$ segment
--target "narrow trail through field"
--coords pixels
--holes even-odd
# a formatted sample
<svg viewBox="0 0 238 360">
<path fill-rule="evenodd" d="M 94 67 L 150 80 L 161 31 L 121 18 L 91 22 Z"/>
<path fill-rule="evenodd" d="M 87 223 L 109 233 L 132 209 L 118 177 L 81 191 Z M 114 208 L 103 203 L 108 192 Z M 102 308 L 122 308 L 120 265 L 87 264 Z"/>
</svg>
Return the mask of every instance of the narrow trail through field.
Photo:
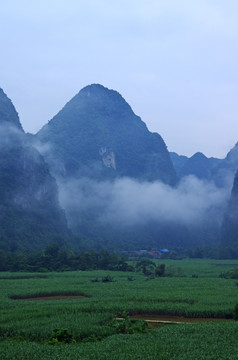
<svg viewBox="0 0 238 360">
<path fill-rule="evenodd" d="M 233 319 L 219 318 L 193 318 L 178 316 L 169 315 L 143 314 L 140 314 L 136 315 L 130 316 L 131 319 L 143 319 L 154 327 L 157 327 L 162 325 L 177 324 L 193 323 L 200 322 L 215 322 L 226 321 L 230 321 Z M 117 320 L 125 320 L 122 318 L 117 318 Z"/>
</svg>

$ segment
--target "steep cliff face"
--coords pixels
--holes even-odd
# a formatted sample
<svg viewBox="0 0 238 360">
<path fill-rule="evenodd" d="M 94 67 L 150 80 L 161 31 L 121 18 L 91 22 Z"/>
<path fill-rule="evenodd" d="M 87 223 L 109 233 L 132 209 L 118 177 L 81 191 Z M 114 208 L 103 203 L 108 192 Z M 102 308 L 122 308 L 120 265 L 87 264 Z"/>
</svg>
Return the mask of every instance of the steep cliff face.
<svg viewBox="0 0 238 360">
<path fill-rule="evenodd" d="M 102 179 L 125 176 L 145 180 L 161 180 L 168 184 L 175 184 L 176 176 L 167 150 L 164 142 L 160 135 L 149 132 L 144 122 L 134 114 L 131 108 L 119 93 L 99 85 L 94 84 L 84 88 L 46 125 L 42 129 L 36 136 L 40 141 L 51 144 L 51 154 L 48 158 L 49 164 L 53 158 L 62 164 L 58 167 L 64 170 L 64 175 L 68 176 L 77 175 L 82 176 L 86 175 Z"/>
<path fill-rule="evenodd" d="M 237 171 L 235 176 L 232 190 L 230 199 L 224 217 L 222 228 L 222 245 L 225 246 L 233 246 L 237 248 L 238 248 L 238 171 Z"/>
<path fill-rule="evenodd" d="M 4 93 L 0 91 L 1 96 L 0 103 L 0 133 L 1 137 L 0 152 L 0 248 L 9 251 L 29 249 L 41 249 L 53 241 L 57 241 L 57 236 L 63 236 L 67 234 L 67 226 L 65 217 L 63 212 L 59 206 L 56 182 L 49 173 L 49 169 L 41 155 L 27 143 L 27 139 L 19 121 L 19 119 L 14 107 L 11 102 Z"/>
<path fill-rule="evenodd" d="M 0 87 L 0 125 L 10 124 L 15 127 L 19 130 L 23 132 L 22 126 L 21 126 L 18 114 L 14 106 L 11 101 Z"/>
<path fill-rule="evenodd" d="M 217 185 L 221 187 L 228 186 L 232 187 L 232 183 L 236 172 L 238 167 L 238 142 L 228 153 L 226 157 L 220 161 L 218 165 L 213 169 L 211 176 L 214 181 Z"/>
</svg>

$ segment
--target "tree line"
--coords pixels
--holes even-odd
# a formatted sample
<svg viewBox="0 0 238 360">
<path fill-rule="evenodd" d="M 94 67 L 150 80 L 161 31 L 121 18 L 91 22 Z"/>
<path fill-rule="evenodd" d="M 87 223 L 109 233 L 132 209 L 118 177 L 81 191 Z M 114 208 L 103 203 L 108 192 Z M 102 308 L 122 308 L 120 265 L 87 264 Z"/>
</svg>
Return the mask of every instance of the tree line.
<svg viewBox="0 0 238 360">
<path fill-rule="evenodd" d="M 7 253 L 0 249 L 0 271 L 19 271 L 36 272 L 78 270 L 95 270 L 99 269 L 106 270 L 131 271 L 130 265 L 128 265 L 123 256 L 104 250 L 97 252 L 95 250 L 83 251 L 75 253 L 73 251 L 61 250 L 59 244 L 53 244 L 48 246 L 42 251 L 28 253 Z"/>
</svg>

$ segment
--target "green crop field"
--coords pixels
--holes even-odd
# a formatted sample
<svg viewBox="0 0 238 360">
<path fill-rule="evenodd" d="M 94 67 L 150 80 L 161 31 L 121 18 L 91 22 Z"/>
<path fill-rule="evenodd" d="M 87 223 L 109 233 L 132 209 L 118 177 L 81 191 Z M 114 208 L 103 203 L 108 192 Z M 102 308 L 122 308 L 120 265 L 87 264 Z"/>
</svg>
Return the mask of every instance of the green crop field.
<svg viewBox="0 0 238 360">
<path fill-rule="evenodd" d="M 237 260 L 162 260 L 166 267 L 165 276 L 152 279 L 146 278 L 142 273 L 132 272 L 88 271 L 37 273 L 0 273 L 0 360 L 73 359 L 82 360 L 91 359 L 95 360 L 164 359 L 191 359 L 238 360 L 238 322 L 232 319 L 235 306 L 238 302 L 238 288 L 236 279 L 220 277 L 221 273 L 226 273 L 238 266 Z M 158 328 L 146 327 L 144 331 L 144 323 L 140 320 L 134 323 L 128 319 L 120 323 L 114 318 L 127 315 L 149 314 L 153 317 L 157 315 L 173 315 L 191 318 L 197 318 L 197 322 L 166 325 Z M 65 295 L 82 295 L 78 298 L 23 300 L 23 298 Z M 211 318 L 207 321 L 200 322 L 201 318 Z M 107 279 L 114 281 L 100 281 Z M 124 324 L 128 321 L 128 328 Z"/>
</svg>

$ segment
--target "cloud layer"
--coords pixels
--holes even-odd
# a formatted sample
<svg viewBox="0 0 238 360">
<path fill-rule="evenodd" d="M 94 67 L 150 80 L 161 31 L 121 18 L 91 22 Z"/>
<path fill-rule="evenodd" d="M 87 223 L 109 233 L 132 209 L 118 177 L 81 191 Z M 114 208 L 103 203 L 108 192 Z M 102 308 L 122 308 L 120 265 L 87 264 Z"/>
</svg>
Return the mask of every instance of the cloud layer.
<svg viewBox="0 0 238 360">
<path fill-rule="evenodd" d="M 226 189 L 217 188 L 214 184 L 202 181 L 192 176 L 183 179 L 180 183 L 177 188 L 172 188 L 159 182 L 150 183 L 148 182 L 140 182 L 127 178 L 119 179 L 113 182 L 98 182 L 85 178 L 77 180 L 69 180 L 60 184 L 60 202 L 71 222 L 70 214 L 77 213 L 79 217 L 83 213 L 93 212 L 96 218 L 99 223 L 120 225 L 125 227 L 129 226 L 146 224 L 151 221 L 176 223 L 181 225 L 190 226 L 195 226 L 199 225 L 207 219 L 214 217 L 216 221 L 220 222 L 229 193 Z"/>
</svg>

